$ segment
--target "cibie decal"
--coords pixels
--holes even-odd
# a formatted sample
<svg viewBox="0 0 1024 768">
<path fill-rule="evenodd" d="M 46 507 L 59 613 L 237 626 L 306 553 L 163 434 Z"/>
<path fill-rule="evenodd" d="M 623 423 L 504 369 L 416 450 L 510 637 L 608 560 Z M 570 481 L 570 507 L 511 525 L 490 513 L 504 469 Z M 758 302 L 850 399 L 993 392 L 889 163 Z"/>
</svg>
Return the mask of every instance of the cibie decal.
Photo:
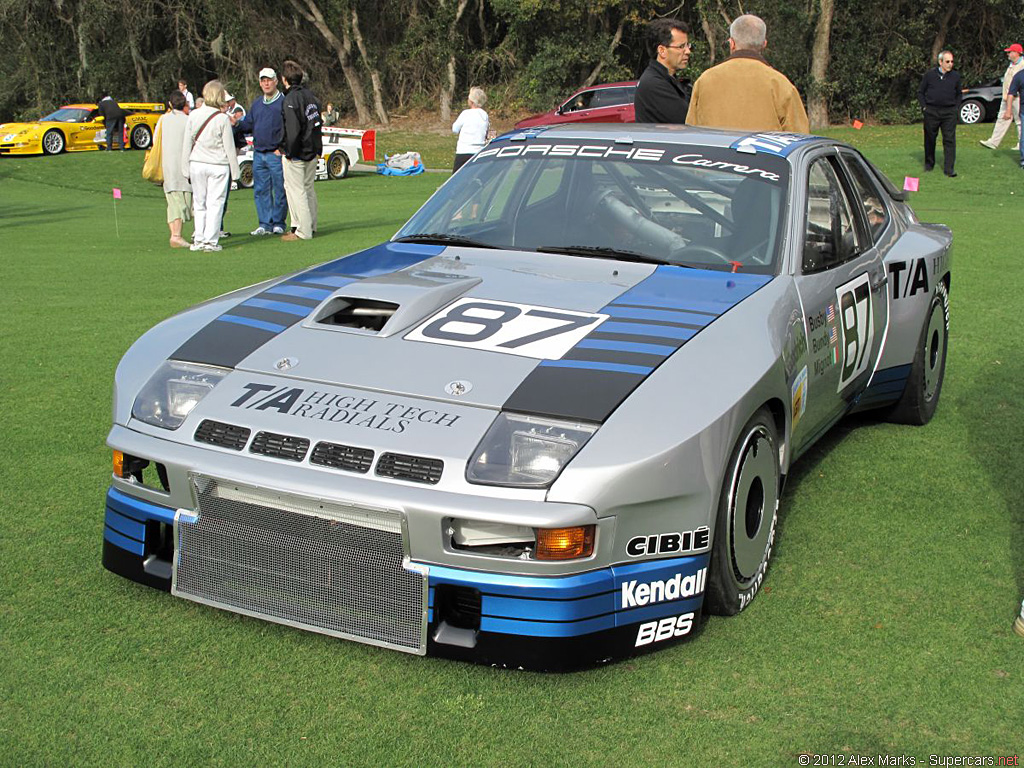
<svg viewBox="0 0 1024 768">
<path fill-rule="evenodd" d="M 929 293 L 926 262 L 924 258 L 919 258 L 910 262 L 893 262 L 888 265 L 889 278 L 892 287 L 891 298 L 895 300 L 914 296 L 920 292 Z"/>
<path fill-rule="evenodd" d="M 676 617 L 672 616 L 655 621 L 640 624 L 634 647 L 637 647 L 686 635 L 692 630 L 695 614 L 691 612 Z"/>
<path fill-rule="evenodd" d="M 746 153 L 764 152 L 783 157 L 789 154 L 799 143 L 809 141 L 812 137 L 800 134 L 776 132 L 772 133 L 761 133 L 748 136 L 732 144 L 729 148 Z"/>
<path fill-rule="evenodd" d="M 805 365 L 794 381 L 791 388 L 791 400 L 792 428 L 795 429 L 806 409 L 808 369 Z"/>
<path fill-rule="evenodd" d="M 560 359 L 577 343 L 607 318 L 607 314 L 595 314 L 543 307 L 469 298 L 463 298 L 449 305 L 405 336 L 406 340 L 445 344 L 542 359 Z"/>
<path fill-rule="evenodd" d="M 680 572 L 667 579 L 641 583 L 636 580 L 623 582 L 621 589 L 621 605 L 623 609 L 643 606 L 685 598 L 689 598 L 703 593 L 706 580 L 707 568 L 703 567 L 694 574 L 684 576 Z"/>
<path fill-rule="evenodd" d="M 874 336 L 874 321 L 872 307 L 869 275 L 865 273 L 836 288 L 836 294 L 841 332 L 840 344 L 842 356 L 842 363 L 837 391 L 840 391 L 854 379 L 866 370 L 871 360 L 871 352 Z"/>
<path fill-rule="evenodd" d="M 638 536 L 629 539 L 626 546 L 626 554 L 631 557 L 640 557 L 645 555 L 672 554 L 700 551 L 708 547 L 710 539 L 710 528 L 705 525 L 693 531 L 687 531 Z"/>
</svg>

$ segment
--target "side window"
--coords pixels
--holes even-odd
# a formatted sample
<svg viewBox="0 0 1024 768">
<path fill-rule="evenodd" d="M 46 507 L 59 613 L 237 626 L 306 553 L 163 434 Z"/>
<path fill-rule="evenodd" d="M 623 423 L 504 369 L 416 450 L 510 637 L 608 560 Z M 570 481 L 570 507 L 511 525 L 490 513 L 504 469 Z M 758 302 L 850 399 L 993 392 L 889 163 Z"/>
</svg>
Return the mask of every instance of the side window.
<svg viewBox="0 0 1024 768">
<path fill-rule="evenodd" d="M 591 103 L 594 97 L 595 91 L 586 91 L 575 96 L 563 105 L 562 112 L 572 112 L 590 108 L 593 106 Z"/>
<path fill-rule="evenodd" d="M 808 180 L 805 241 L 803 252 L 803 273 L 809 273 L 831 268 L 847 261 L 858 253 L 856 232 L 850 207 L 836 172 L 828 158 L 820 158 L 811 165 Z"/>
<path fill-rule="evenodd" d="M 886 227 L 889 221 L 889 213 L 882 201 L 882 195 L 874 183 L 870 173 L 859 158 L 844 152 L 843 157 L 853 182 L 858 204 L 863 208 L 871 240 L 876 241 Z"/>
<path fill-rule="evenodd" d="M 623 88 L 605 88 L 594 92 L 594 96 L 590 104 L 590 108 L 615 106 L 630 103 Z"/>
</svg>

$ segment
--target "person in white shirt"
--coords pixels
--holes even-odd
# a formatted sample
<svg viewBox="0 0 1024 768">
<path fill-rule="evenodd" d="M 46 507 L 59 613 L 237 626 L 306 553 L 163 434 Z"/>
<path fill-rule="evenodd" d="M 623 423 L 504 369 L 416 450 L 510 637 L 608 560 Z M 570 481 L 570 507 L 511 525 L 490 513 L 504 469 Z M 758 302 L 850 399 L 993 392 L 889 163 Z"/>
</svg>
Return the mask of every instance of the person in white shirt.
<svg viewBox="0 0 1024 768">
<path fill-rule="evenodd" d="M 997 149 L 1008 130 L 1011 122 L 1016 122 L 1016 127 L 1018 142 L 1014 149 L 1019 151 L 1019 141 L 1021 128 L 1019 110 L 1013 108 L 1011 117 L 1006 117 L 1008 100 L 1012 104 L 1013 100 L 1007 93 L 1010 84 L 1016 74 L 1024 68 L 1024 48 L 1018 43 L 1014 43 L 1005 49 L 1009 62 L 1002 81 L 1002 98 L 994 127 L 990 138 L 986 140 L 981 140 L 980 144 L 991 149 Z"/>
<path fill-rule="evenodd" d="M 488 100 L 485 93 L 480 87 L 475 87 L 470 90 L 468 97 L 468 108 L 462 111 L 452 126 L 452 132 L 458 135 L 458 139 L 453 169 L 453 174 L 475 154 L 486 145 L 489 126 L 489 116 L 483 108 Z"/>
<path fill-rule="evenodd" d="M 194 97 L 188 89 L 187 82 L 183 79 L 178 79 L 178 89 L 184 96 L 189 110 L 193 109 L 195 105 Z"/>
<path fill-rule="evenodd" d="M 189 113 L 182 145 L 182 171 L 190 179 L 193 195 L 193 215 L 195 223 L 195 235 L 191 250 L 220 251 L 221 214 L 230 179 L 239 179 L 239 168 L 230 119 L 223 111 L 225 91 L 220 80 L 212 80 L 203 87 L 204 104 Z"/>
</svg>

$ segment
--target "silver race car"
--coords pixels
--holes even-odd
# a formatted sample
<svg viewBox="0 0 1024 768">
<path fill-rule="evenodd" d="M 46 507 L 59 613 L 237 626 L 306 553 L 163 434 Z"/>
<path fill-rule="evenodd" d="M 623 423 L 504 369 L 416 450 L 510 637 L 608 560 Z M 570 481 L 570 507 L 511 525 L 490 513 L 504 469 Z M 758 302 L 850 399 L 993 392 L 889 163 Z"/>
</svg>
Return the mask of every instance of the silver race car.
<svg viewBox="0 0 1024 768">
<path fill-rule="evenodd" d="M 900 193 L 853 148 L 829 139 L 774 133 L 754 135 L 669 127 L 584 125 L 520 130 L 494 140 L 438 190 L 390 242 L 211 300 L 164 321 L 135 342 L 117 368 L 114 397 L 114 475 L 106 499 L 103 564 L 117 574 L 218 608 L 402 651 L 526 668 L 565 669 L 659 648 L 694 633 L 705 612 L 729 616 L 746 608 L 762 586 L 774 542 L 779 496 L 792 463 L 845 414 L 870 409 L 891 420 L 924 425 L 937 409 L 947 355 L 951 236 L 948 228 L 920 223 Z"/>
</svg>

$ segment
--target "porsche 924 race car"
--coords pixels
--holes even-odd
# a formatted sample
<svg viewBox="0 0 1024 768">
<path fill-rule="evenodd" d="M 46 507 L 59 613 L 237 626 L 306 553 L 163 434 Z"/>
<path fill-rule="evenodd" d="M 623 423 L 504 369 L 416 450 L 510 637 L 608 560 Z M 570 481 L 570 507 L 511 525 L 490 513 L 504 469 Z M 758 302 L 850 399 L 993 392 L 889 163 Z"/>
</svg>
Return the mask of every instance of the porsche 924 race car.
<svg viewBox="0 0 1024 768">
<path fill-rule="evenodd" d="M 375 147 L 376 135 L 374 130 L 365 130 L 326 127 L 322 128 L 323 151 L 317 163 L 314 180 L 342 179 L 347 176 L 351 166 L 359 162 L 373 162 L 375 158 Z M 253 157 L 252 139 L 249 135 L 245 148 L 239 152 L 240 177 L 236 187 L 250 188 L 254 186 L 252 165 Z"/>
<path fill-rule="evenodd" d="M 388 243 L 212 299 L 157 325 L 133 345 L 117 368 L 114 397 L 114 473 L 106 500 L 103 563 L 111 571 L 191 600 L 281 623 L 408 652 L 527 668 L 564 669 L 663 647 L 696 631 L 705 612 L 730 616 L 748 607 L 763 583 L 774 541 L 780 491 L 794 461 L 843 415 L 871 408 L 896 421 L 922 425 L 933 416 L 941 393 L 948 342 L 951 231 L 920 222 L 899 192 L 853 148 L 831 140 L 791 134 L 744 134 L 634 125 L 553 127 L 513 132 L 493 141 L 441 187 Z"/>
<path fill-rule="evenodd" d="M 37 121 L 31 122 L 0 124 L 0 155 L 59 154 L 63 152 L 97 150 L 104 144 L 106 135 L 103 119 L 98 114 L 96 104 L 72 104 L 63 107 Z M 119 105 L 129 113 L 125 120 L 129 144 L 136 149 L 147 149 L 151 145 L 156 123 L 165 110 L 165 105 L 161 103 L 132 103 L 126 102 Z"/>
</svg>

